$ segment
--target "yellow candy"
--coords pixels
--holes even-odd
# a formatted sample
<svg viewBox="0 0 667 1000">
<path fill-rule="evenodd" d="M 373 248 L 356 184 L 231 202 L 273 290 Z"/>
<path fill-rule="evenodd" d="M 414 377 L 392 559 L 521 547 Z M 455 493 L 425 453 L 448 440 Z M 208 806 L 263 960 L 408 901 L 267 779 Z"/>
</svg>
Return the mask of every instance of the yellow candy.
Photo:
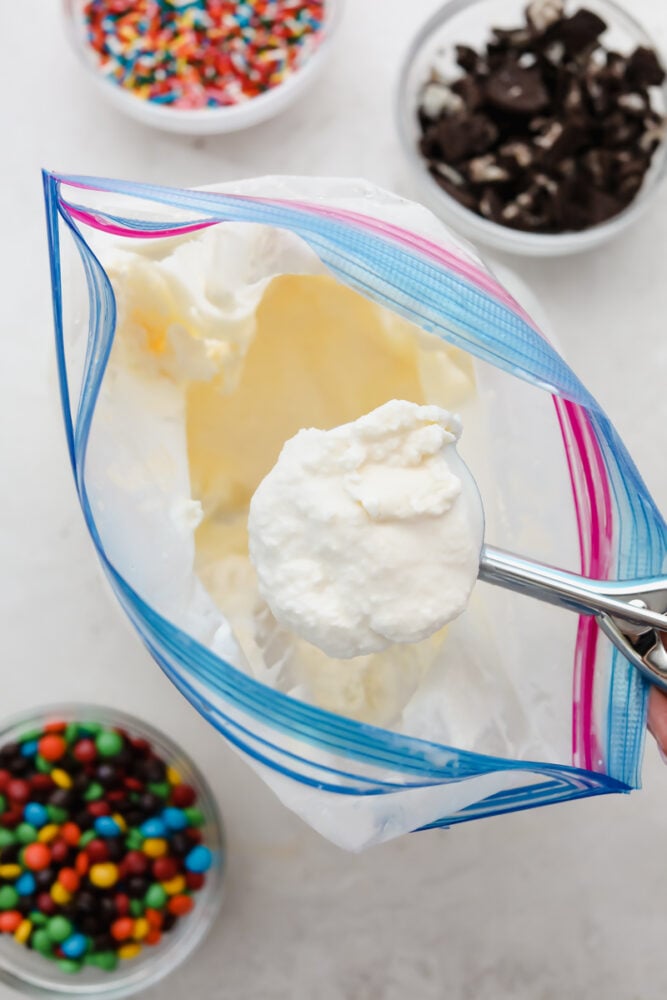
<svg viewBox="0 0 667 1000">
<path fill-rule="evenodd" d="M 123 945 L 118 949 L 117 954 L 120 959 L 130 959 L 136 957 L 141 952 L 142 946 L 136 942 L 131 942 Z"/>
<path fill-rule="evenodd" d="M 117 824 L 123 833 L 127 831 L 127 824 L 123 816 L 117 813 L 112 815 L 113 819 Z"/>
<path fill-rule="evenodd" d="M 18 878 L 22 872 L 22 868 L 19 864 L 8 863 L 0 866 L 0 878 L 10 880 Z"/>
<path fill-rule="evenodd" d="M 14 939 L 20 944 L 25 944 L 29 938 L 32 930 L 32 924 L 30 920 L 24 918 L 21 922 L 14 933 Z"/>
<path fill-rule="evenodd" d="M 140 917 L 135 920 L 132 936 L 136 942 L 144 939 L 151 929 L 147 919 L 143 917 Z"/>
<path fill-rule="evenodd" d="M 53 901 L 59 905 L 66 905 L 71 899 L 71 894 L 60 882 L 55 882 L 50 889 L 50 894 Z"/>
<path fill-rule="evenodd" d="M 108 888 L 113 886 L 117 882 L 119 875 L 118 869 L 116 865 L 110 862 L 94 864 L 89 870 L 88 877 L 91 883 L 96 886 L 102 888 Z"/>
<path fill-rule="evenodd" d="M 58 835 L 59 831 L 59 826 L 56 824 L 47 824 L 39 830 L 37 838 L 39 842 L 48 843 L 55 839 Z"/>
<path fill-rule="evenodd" d="M 142 848 L 143 853 L 152 858 L 157 858 L 166 854 L 168 849 L 168 845 L 166 840 L 162 838 L 149 838 L 144 841 Z"/>
<path fill-rule="evenodd" d="M 60 768 L 56 768 L 52 770 L 50 775 L 54 783 L 59 787 L 65 789 L 69 789 L 72 785 L 72 778 L 67 772 Z"/>
<path fill-rule="evenodd" d="M 167 881 L 163 881 L 161 884 L 163 888 L 168 895 L 176 895 L 182 893 L 186 887 L 186 879 L 180 874 Z"/>
<path fill-rule="evenodd" d="M 177 769 L 172 766 L 168 766 L 166 772 L 166 776 L 167 780 L 171 785 L 175 785 L 183 783 L 182 777 L 180 773 Z"/>
</svg>

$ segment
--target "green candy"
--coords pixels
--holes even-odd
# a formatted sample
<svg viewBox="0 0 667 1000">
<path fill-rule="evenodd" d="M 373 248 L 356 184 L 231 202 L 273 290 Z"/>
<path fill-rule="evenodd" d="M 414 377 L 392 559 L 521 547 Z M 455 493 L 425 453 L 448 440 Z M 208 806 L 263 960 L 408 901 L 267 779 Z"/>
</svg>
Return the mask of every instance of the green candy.
<svg viewBox="0 0 667 1000">
<path fill-rule="evenodd" d="M 68 958 L 59 958 L 56 963 L 61 970 L 67 973 L 75 973 L 80 970 L 82 963 L 80 960 Z"/>
<path fill-rule="evenodd" d="M 39 739 L 43 734 L 43 730 L 40 728 L 35 728 L 26 731 L 22 734 L 19 740 L 20 743 L 30 742 Z"/>
<path fill-rule="evenodd" d="M 103 730 L 96 736 L 95 743 L 98 753 L 103 757 L 111 757 L 115 756 L 121 752 L 124 746 L 124 741 L 122 736 L 114 730 Z"/>
<path fill-rule="evenodd" d="M 143 845 L 144 840 L 143 836 L 137 828 L 131 828 L 128 833 L 125 839 L 125 844 L 128 850 L 140 850 Z"/>
<path fill-rule="evenodd" d="M 49 804 L 46 808 L 47 810 L 47 814 L 51 822 L 60 825 L 66 822 L 70 818 L 67 809 Z"/>
<path fill-rule="evenodd" d="M 102 785 L 94 781 L 89 785 L 84 794 L 84 800 L 88 802 L 94 801 L 101 798 L 104 794 L 104 789 Z"/>
<path fill-rule="evenodd" d="M 47 932 L 52 942 L 57 943 L 61 943 L 67 939 L 73 932 L 73 926 L 70 920 L 61 915 L 57 915 L 50 918 L 46 926 Z"/>
<path fill-rule="evenodd" d="M 13 887 L 9 885 L 5 885 L 0 888 L 0 910 L 6 911 L 14 909 L 19 900 L 19 895 Z"/>
<path fill-rule="evenodd" d="M 0 812 L 4 812 L 6 807 L 6 800 L 4 795 L 0 794 Z"/>
<path fill-rule="evenodd" d="M 148 790 L 154 794 L 165 799 L 169 797 L 171 790 L 171 785 L 166 781 L 164 782 L 154 782 L 147 785 Z"/>
<path fill-rule="evenodd" d="M 86 722 L 85 724 L 81 724 L 79 735 L 82 737 L 95 737 L 103 728 L 102 723 L 92 722 Z"/>
<path fill-rule="evenodd" d="M 75 722 L 70 722 L 66 727 L 64 734 L 64 738 L 68 744 L 75 742 L 77 740 L 79 733 L 79 725 Z"/>
<path fill-rule="evenodd" d="M 187 817 L 190 826 L 197 827 L 204 825 L 205 821 L 205 816 L 199 808 L 195 807 L 188 807 L 184 809 L 185 816 Z"/>
<path fill-rule="evenodd" d="M 158 883 L 153 883 L 148 889 L 144 898 L 144 902 L 146 907 L 158 910 L 164 907 L 168 897 L 166 892 L 162 886 Z"/>
<path fill-rule="evenodd" d="M 0 849 L 13 845 L 16 841 L 16 837 L 12 831 L 4 827 L 0 827 Z"/>
<path fill-rule="evenodd" d="M 37 771 L 41 773 L 46 774 L 50 773 L 53 768 L 52 763 L 48 761 L 43 757 L 39 754 L 37 754 L 34 761 Z"/>
<path fill-rule="evenodd" d="M 78 844 L 79 848 L 83 848 L 88 845 L 91 841 L 95 839 L 97 835 L 95 830 L 88 830 L 81 834 Z"/>
<path fill-rule="evenodd" d="M 94 966 L 105 971 L 113 971 L 117 967 L 118 961 L 116 953 L 112 951 L 94 952 L 85 956 L 84 960 L 85 964 Z"/>
<path fill-rule="evenodd" d="M 27 845 L 37 841 L 37 829 L 29 823 L 23 822 L 16 827 L 16 837 L 21 844 Z"/>
<path fill-rule="evenodd" d="M 29 918 L 32 924 L 36 927 L 41 928 L 45 926 L 48 920 L 48 918 L 45 914 L 38 910 L 34 910 L 29 913 Z"/>
<path fill-rule="evenodd" d="M 47 931 L 44 927 L 38 927 L 31 936 L 30 942 L 34 950 L 47 957 L 52 957 L 52 953 L 53 943 Z"/>
<path fill-rule="evenodd" d="M 145 907 L 142 901 L 138 899 L 131 899 L 129 906 L 130 913 L 134 918 L 139 917 L 143 915 L 145 911 Z"/>
</svg>

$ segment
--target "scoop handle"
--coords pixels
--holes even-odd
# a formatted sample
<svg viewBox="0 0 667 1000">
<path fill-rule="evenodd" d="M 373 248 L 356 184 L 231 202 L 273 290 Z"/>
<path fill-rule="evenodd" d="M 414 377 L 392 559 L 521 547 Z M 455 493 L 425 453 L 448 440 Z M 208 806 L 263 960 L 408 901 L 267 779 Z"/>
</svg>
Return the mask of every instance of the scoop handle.
<svg viewBox="0 0 667 1000">
<path fill-rule="evenodd" d="M 625 634 L 637 636 L 651 629 L 667 633 L 667 615 L 661 612 L 667 611 L 667 579 L 663 577 L 628 581 L 607 581 L 590 579 L 485 545 L 480 555 L 479 579 L 581 614 L 598 615 L 605 614 L 623 622 L 622 630 Z"/>
</svg>

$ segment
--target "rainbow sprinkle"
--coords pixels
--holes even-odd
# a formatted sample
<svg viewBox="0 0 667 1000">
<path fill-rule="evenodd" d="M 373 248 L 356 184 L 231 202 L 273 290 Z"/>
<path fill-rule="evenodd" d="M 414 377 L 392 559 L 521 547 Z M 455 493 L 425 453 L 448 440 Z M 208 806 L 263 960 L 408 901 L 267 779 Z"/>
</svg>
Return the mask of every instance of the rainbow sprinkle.
<svg viewBox="0 0 667 1000">
<path fill-rule="evenodd" d="M 239 3 L 226 0 L 88 0 L 82 5 L 88 42 L 96 55 L 99 67 L 108 78 L 138 97 L 175 108 L 192 109 L 224 107 L 244 102 L 283 83 L 317 47 L 323 35 L 325 0 L 247 0 Z"/>
</svg>

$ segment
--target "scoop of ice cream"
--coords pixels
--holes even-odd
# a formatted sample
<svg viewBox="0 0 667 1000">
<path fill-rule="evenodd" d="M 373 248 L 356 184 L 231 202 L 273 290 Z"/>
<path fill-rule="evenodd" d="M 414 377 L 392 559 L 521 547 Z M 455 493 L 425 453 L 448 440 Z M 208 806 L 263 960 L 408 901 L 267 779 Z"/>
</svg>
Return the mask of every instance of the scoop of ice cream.
<svg viewBox="0 0 667 1000">
<path fill-rule="evenodd" d="M 464 611 L 477 576 L 483 533 L 483 514 L 476 490 L 470 486 L 455 447 L 461 431 L 459 419 L 441 408 L 393 400 L 352 422 L 327 431 L 306 428 L 286 442 L 274 467 L 259 485 L 251 501 L 248 523 L 250 555 L 257 571 L 260 591 L 277 620 L 333 657 L 349 658 L 382 650 L 393 643 L 415 643 L 432 634 Z"/>
</svg>

